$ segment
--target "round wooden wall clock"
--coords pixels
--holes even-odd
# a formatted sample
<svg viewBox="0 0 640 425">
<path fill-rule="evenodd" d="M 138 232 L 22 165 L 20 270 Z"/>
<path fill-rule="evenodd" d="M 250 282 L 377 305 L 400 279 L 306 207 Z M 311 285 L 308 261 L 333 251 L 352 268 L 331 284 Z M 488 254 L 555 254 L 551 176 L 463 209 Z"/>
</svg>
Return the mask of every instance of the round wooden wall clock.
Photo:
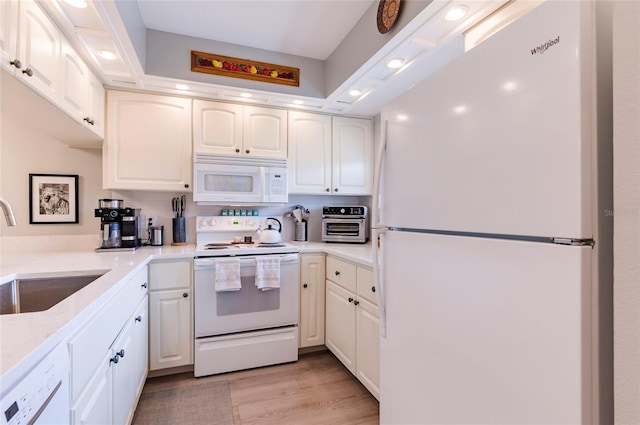
<svg viewBox="0 0 640 425">
<path fill-rule="evenodd" d="M 380 0 L 378 9 L 377 18 L 377 28 L 381 34 L 387 33 L 393 26 L 397 18 L 399 12 L 400 4 L 400 0 Z"/>
</svg>

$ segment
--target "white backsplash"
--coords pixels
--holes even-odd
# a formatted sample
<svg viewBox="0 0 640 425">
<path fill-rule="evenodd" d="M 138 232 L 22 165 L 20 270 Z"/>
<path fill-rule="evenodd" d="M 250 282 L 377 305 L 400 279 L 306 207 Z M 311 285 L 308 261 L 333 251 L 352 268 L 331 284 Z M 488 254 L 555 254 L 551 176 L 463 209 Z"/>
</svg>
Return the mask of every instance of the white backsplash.
<svg viewBox="0 0 640 425">
<path fill-rule="evenodd" d="M 343 196 L 329 195 L 325 196 L 303 195 L 290 195 L 288 204 L 280 206 L 263 206 L 245 207 L 259 210 L 259 215 L 263 217 L 276 216 L 283 216 L 297 205 L 302 205 L 310 211 L 310 217 L 308 221 L 308 231 L 309 241 L 316 242 L 321 242 L 321 223 L 322 207 L 328 205 L 364 205 L 371 207 L 371 197 Z M 179 193 L 161 192 L 120 191 L 122 192 L 113 192 L 112 199 L 123 199 L 125 207 L 140 208 L 140 213 L 147 219 L 152 218 L 155 226 L 161 225 L 165 226 L 165 244 L 170 244 L 172 240 L 172 213 L 171 198 L 182 195 Z M 195 217 L 201 215 L 220 215 L 223 208 L 227 208 L 231 206 L 211 206 L 199 205 L 193 202 L 191 194 L 186 194 L 186 206 L 184 214 L 186 221 L 188 243 L 195 243 Z M 283 241 L 291 241 L 294 237 L 295 231 L 294 226 L 294 218 L 283 220 Z M 97 234 L 99 229 L 95 229 Z"/>
<path fill-rule="evenodd" d="M 97 228 L 95 234 L 83 235 L 52 235 L 30 236 L 4 236 L 0 237 L 0 252 L 22 252 L 45 251 L 49 252 L 54 251 L 77 251 L 84 252 L 94 250 L 100 246 L 99 228 Z"/>
</svg>

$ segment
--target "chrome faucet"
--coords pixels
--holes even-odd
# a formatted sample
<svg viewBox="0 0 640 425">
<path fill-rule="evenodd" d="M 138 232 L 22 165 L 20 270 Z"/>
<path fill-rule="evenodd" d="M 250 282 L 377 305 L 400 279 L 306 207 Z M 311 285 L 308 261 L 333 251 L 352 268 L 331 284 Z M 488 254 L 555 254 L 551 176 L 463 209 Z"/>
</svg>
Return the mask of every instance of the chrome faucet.
<svg viewBox="0 0 640 425">
<path fill-rule="evenodd" d="M 0 197 L 0 206 L 2 209 L 4 213 L 6 221 L 9 226 L 16 226 L 16 223 L 14 214 L 12 209 L 10 205 L 7 201 Z"/>
</svg>

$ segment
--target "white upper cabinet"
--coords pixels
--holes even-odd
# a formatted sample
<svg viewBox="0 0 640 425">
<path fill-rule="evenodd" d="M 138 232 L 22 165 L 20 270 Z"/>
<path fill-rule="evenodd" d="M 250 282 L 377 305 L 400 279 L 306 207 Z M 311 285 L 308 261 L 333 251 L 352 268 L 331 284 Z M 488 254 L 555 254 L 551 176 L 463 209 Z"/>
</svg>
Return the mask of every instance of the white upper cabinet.
<svg viewBox="0 0 640 425">
<path fill-rule="evenodd" d="M 219 155 L 247 156 L 273 158 L 287 158 L 287 110 L 240 105 L 200 100 L 193 100 L 193 148 L 196 153 Z"/>
<path fill-rule="evenodd" d="M 191 133 L 191 99 L 139 93 L 116 91 L 109 91 L 107 95 L 107 135 L 103 147 L 103 182 L 105 189 L 151 190 L 166 191 L 190 191 L 192 175 Z"/>
<path fill-rule="evenodd" d="M 243 109 L 242 105 L 231 104 L 198 100 L 193 100 L 193 148 L 195 153 L 202 153 L 232 155 L 240 153 L 242 146 L 242 117 Z"/>
<path fill-rule="evenodd" d="M 104 132 L 104 89 L 102 84 L 89 70 L 80 57 L 67 42 L 63 40 L 61 50 L 60 98 L 59 102 L 62 109 L 73 118 L 84 125 L 99 136 L 103 138 Z"/>
<path fill-rule="evenodd" d="M 17 58 L 17 47 L 18 25 L 18 0 L 1 0 L 0 5 L 0 65 L 13 74 L 16 69 L 13 63 Z"/>
<path fill-rule="evenodd" d="M 289 118 L 288 132 L 289 136 L 289 193 L 314 194 L 327 194 L 331 184 L 332 163 L 331 152 L 331 145 L 332 137 L 331 133 L 332 123 L 331 116 L 297 111 L 290 111 Z"/>
<path fill-rule="evenodd" d="M 19 29 L 17 58 L 21 61 L 21 69 L 16 68 L 16 75 L 22 77 L 25 82 L 33 87 L 41 94 L 55 102 L 58 100 L 57 85 L 59 70 L 60 49 L 62 37 L 57 28 L 35 2 L 31 0 L 21 0 L 19 4 Z"/>
<path fill-rule="evenodd" d="M 289 193 L 294 194 L 370 195 L 372 187 L 372 153 L 373 149 L 372 130 L 372 121 L 368 119 L 336 117 L 297 111 L 290 111 L 289 119 Z"/>
<path fill-rule="evenodd" d="M 258 107 L 254 106 L 244 106 L 243 121 L 243 144 L 244 154 L 260 157 L 287 158 L 287 111 L 285 110 Z"/>
<path fill-rule="evenodd" d="M 333 190 L 334 194 L 351 195 L 366 195 L 371 194 L 372 186 L 372 152 L 373 148 L 372 129 L 372 121 L 367 119 L 340 117 L 333 117 L 333 132 L 332 151 L 333 165 L 332 174 Z"/>
<path fill-rule="evenodd" d="M 67 40 L 34 0 L 0 0 L 0 44 L 1 66 L 36 92 L 95 134 L 85 138 L 85 135 L 70 138 L 75 145 L 81 146 L 85 143 L 95 143 L 96 139 L 102 139 L 104 135 L 104 89 L 102 84 L 89 69 Z"/>
</svg>

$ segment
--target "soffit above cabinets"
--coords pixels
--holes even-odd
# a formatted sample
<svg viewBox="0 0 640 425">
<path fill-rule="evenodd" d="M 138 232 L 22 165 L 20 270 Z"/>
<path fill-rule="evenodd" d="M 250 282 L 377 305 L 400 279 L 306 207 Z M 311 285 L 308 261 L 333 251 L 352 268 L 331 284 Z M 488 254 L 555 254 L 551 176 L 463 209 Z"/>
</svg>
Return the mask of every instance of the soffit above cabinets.
<svg viewBox="0 0 640 425">
<path fill-rule="evenodd" d="M 47 0 L 39 2 L 67 36 L 75 49 L 79 52 L 107 86 L 160 92 L 219 100 L 253 103 L 328 113 L 361 116 L 375 116 L 384 104 L 460 55 L 464 52 L 463 34 L 512 0 L 435 0 L 399 31 L 337 88 L 323 98 L 296 96 L 269 91 L 269 86 L 262 90 L 248 90 L 232 86 L 234 78 L 229 78 L 229 85 L 212 84 L 146 75 L 136 53 L 114 0 L 87 0 L 87 7 L 83 9 L 73 8 L 61 0 Z M 275 26 L 287 26 L 287 21 L 277 21 L 278 17 L 289 17 L 290 22 L 293 18 L 282 11 L 287 5 L 300 2 L 262 0 L 274 3 L 272 16 L 261 16 Z M 467 12 L 461 20 L 454 22 L 447 21 L 444 16 L 453 6 L 463 6 Z M 385 65 L 391 58 L 402 58 L 406 64 L 398 69 L 390 69 Z M 112 60 L 104 59 L 97 54 L 101 49 L 115 52 L 116 58 Z M 336 1 L 327 0 L 313 3 L 326 3 L 327 7 L 336 8 Z M 177 83 L 188 84 L 189 90 L 176 90 Z M 153 0 L 137 0 L 145 2 L 144 8 L 151 7 Z M 361 90 L 361 94 L 356 96 L 348 94 L 353 89 Z M 243 92 L 249 92 L 253 96 L 249 99 L 239 96 Z M 244 39 L 236 41 L 246 44 L 251 38 L 244 34 Z M 303 101 L 302 105 L 293 104 L 294 100 Z M 353 19 L 357 18 L 358 11 L 353 11 Z M 202 0 L 191 4 L 209 3 Z M 212 3 L 225 3 L 221 0 L 216 0 Z M 237 42 L 231 38 L 224 42 Z M 256 18 L 247 17 L 243 22 Z M 331 23 L 325 24 L 328 31 Z"/>
</svg>

